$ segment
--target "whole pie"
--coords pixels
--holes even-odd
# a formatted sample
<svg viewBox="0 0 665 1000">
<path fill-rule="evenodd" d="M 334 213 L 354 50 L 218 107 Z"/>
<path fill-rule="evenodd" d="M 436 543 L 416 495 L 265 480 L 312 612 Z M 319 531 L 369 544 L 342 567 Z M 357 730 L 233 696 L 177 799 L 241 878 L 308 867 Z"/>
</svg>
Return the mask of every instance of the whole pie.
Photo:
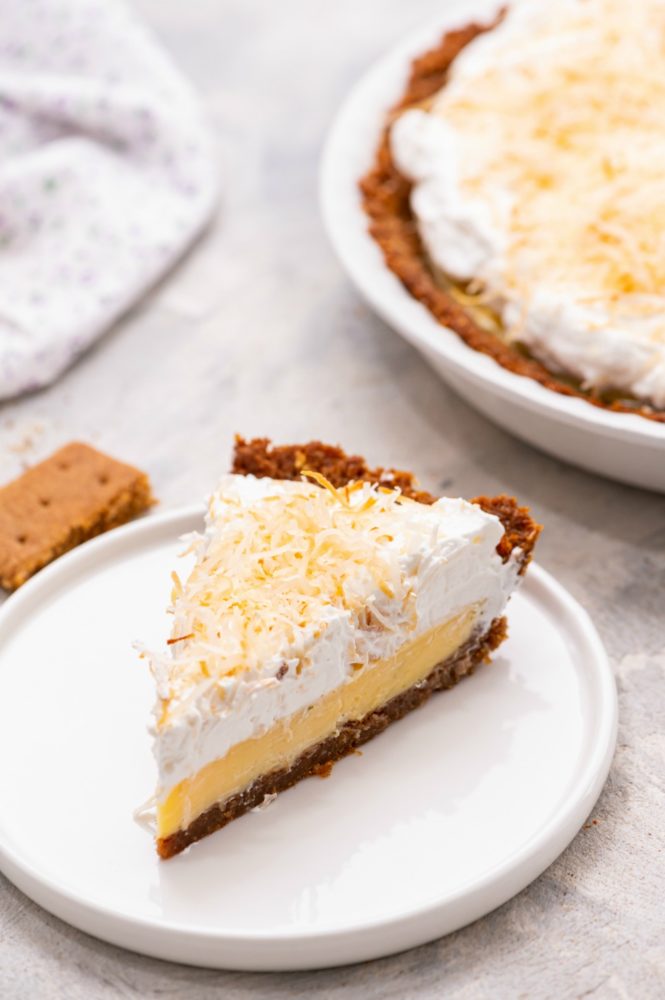
<svg viewBox="0 0 665 1000">
<path fill-rule="evenodd" d="M 665 4 L 656 0 L 563 0 L 522 0 L 499 12 L 493 20 L 448 32 L 437 46 L 414 61 L 405 94 L 389 116 L 372 170 L 361 181 L 364 206 L 387 264 L 438 321 L 509 370 L 531 378 L 557 392 L 584 398 L 597 405 L 665 422 L 665 172 L 662 165 L 665 128 Z"/>
<path fill-rule="evenodd" d="M 155 800 L 157 849 L 167 859 L 307 776 L 327 773 L 330 766 L 429 698 L 433 692 L 449 688 L 487 658 L 506 636 L 505 606 L 530 558 L 539 528 L 512 498 L 438 499 L 418 489 L 410 473 L 368 468 L 363 460 L 321 443 L 273 448 L 267 440 L 238 440 L 232 473 L 223 477 L 210 499 L 205 532 L 189 540 L 196 559 L 186 580 L 174 575 L 171 636 L 164 651 L 146 652 L 158 689 L 153 730 L 159 781 Z"/>
</svg>

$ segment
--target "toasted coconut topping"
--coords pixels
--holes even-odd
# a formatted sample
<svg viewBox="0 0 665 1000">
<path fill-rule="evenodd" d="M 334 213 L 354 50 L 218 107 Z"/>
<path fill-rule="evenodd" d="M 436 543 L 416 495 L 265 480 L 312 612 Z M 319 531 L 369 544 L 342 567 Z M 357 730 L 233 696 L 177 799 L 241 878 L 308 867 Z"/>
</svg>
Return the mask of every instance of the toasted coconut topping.
<svg viewBox="0 0 665 1000">
<path fill-rule="evenodd" d="M 176 576 L 172 593 L 173 630 L 168 658 L 157 662 L 161 678 L 168 674 L 167 689 L 161 691 L 165 705 L 195 680 L 206 686 L 218 684 L 222 698 L 225 680 L 241 674 L 257 673 L 306 629 L 314 634 L 339 610 L 363 616 L 371 613 L 375 624 L 388 627 L 379 607 L 381 595 L 401 605 L 400 625 L 409 620 L 412 596 L 396 555 L 409 550 L 409 525 L 399 509 L 416 503 L 392 489 L 355 481 L 337 489 L 320 473 L 303 470 L 303 483 L 275 483 L 276 489 L 247 502 L 240 492 L 222 488 L 210 498 L 207 535 L 188 539 L 188 550 L 196 552 L 196 563 L 184 587 Z M 276 683 L 275 675 L 265 678 L 265 683 Z M 434 532 L 441 534 L 439 523 L 435 523 Z"/>
<path fill-rule="evenodd" d="M 546 273 L 551 284 L 583 289 L 586 303 L 599 303 L 622 318 L 662 315 L 665 280 L 665 175 L 662 168 L 662 138 L 665 131 L 665 6 L 656 0 L 635 0 L 628 12 L 623 0 L 598 0 L 543 10 L 539 36 L 524 35 L 528 43 L 521 47 L 512 35 L 507 39 L 505 56 L 478 70 L 473 63 L 435 98 L 431 108 L 470 142 L 458 181 L 469 196 L 483 198 L 488 188 L 507 192 L 509 218 L 496 221 L 509 231 L 504 280 L 520 300 L 528 300 L 532 283 Z M 665 320 L 650 336 L 665 344 Z"/>
</svg>

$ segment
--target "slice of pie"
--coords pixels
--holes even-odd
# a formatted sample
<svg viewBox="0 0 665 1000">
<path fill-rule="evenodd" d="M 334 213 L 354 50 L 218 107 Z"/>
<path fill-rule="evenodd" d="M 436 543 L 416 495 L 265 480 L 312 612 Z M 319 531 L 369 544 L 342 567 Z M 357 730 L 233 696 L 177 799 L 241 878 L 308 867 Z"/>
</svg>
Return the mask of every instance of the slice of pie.
<svg viewBox="0 0 665 1000">
<path fill-rule="evenodd" d="M 153 738 L 159 775 L 156 802 L 157 850 L 166 859 L 305 777 L 326 772 L 330 765 L 427 700 L 433 692 L 450 687 L 484 661 L 506 636 L 505 604 L 529 561 L 540 528 L 512 498 L 438 499 L 418 489 L 410 473 L 368 468 L 363 460 L 321 443 L 273 448 L 267 440 L 237 441 L 232 474 L 224 476 L 210 499 L 205 533 L 191 540 L 196 562 L 184 584 L 174 575 L 172 634 L 164 653 L 147 653 L 158 688 Z"/>
</svg>

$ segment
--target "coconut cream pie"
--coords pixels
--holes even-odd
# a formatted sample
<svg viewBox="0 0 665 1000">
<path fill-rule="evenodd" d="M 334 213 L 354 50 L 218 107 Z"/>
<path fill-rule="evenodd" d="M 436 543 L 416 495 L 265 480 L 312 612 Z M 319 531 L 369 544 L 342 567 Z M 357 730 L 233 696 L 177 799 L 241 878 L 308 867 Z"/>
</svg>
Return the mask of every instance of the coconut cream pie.
<svg viewBox="0 0 665 1000">
<path fill-rule="evenodd" d="M 563 0 L 559 4 L 521 0 L 484 25 L 472 25 L 446 35 L 438 47 L 414 62 L 407 92 L 391 116 L 374 167 L 361 183 L 372 231 L 390 267 L 443 324 L 514 372 L 526 375 L 559 392 L 581 396 L 596 404 L 665 421 L 665 174 L 662 163 L 665 122 L 665 5 L 661 0 Z"/>
<path fill-rule="evenodd" d="M 157 850 L 165 859 L 309 775 L 318 774 L 440 690 L 451 686 L 489 656 L 507 634 L 503 610 L 529 560 L 539 528 L 511 498 L 437 499 L 417 489 L 410 473 L 368 468 L 363 460 L 321 443 L 273 449 L 267 440 L 237 441 L 233 473 L 223 477 L 209 501 L 205 532 L 190 541 L 196 561 L 184 582 L 175 575 L 171 609 L 173 624 L 167 650 L 147 655 L 158 690 L 153 731 L 158 774 L 156 801 Z"/>
</svg>

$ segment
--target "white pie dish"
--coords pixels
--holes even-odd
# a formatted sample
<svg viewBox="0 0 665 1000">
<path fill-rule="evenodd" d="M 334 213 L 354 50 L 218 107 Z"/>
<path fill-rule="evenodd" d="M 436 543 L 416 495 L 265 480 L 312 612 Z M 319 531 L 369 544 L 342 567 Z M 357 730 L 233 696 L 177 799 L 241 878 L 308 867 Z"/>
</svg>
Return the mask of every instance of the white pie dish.
<svg viewBox="0 0 665 1000">
<path fill-rule="evenodd" d="M 321 202 L 325 226 L 339 259 L 358 290 L 377 313 L 420 352 L 451 387 L 486 416 L 529 443 L 565 461 L 635 486 L 665 491 L 665 425 L 637 415 L 612 412 L 577 398 L 564 396 L 524 376 L 513 374 L 483 353 L 473 350 L 453 331 L 440 325 L 425 306 L 411 296 L 383 261 L 381 250 L 370 236 L 357 185 L 373 161 L 386 114 L 403 93 L 413 58 L 432 48 L 446 31 L 478 20 L 488 20 L 500 4 L 479 0 L 462 3 L 446 3 L 438 20 L 414 32 L 371 67 L 353 89 L 332 125 L 323 155 L 321 169 Z"/>
<path fill-rule="evenodd" d="M 198 965 L 255 970 L 311 968 L 371 959 L 417 945 L 463 926 L 506 901 L 539 875 L 571 841 L 594 805 L 610 766 L 616 737 L 616 692 L 602 642 L 582 607 L 540 567 L 532 565 L 508 609 L 510 636 L 489 665 L 404 719 L 337 766 L 330 780 L 310 779 L 278 797 L 267 810 L 248 814 L 170 861 L 159 862 L 151 837 L 132 820 L 132 811 L 149 793 L 157 776 L 146 727 L 153 701 L 153 683 L 130 643 L 138 636 L 155 645 L 166 638 L 169 622 L 165 612 L 180 534 L 202 526 L 202 510 L 194 508 L 149 517 L 81 546 L 30 580 L 0 611 L 0 759 L 0 870 L 37 903 L 79 928 L 108 941 L 156 957 Z"/>
</svg>

